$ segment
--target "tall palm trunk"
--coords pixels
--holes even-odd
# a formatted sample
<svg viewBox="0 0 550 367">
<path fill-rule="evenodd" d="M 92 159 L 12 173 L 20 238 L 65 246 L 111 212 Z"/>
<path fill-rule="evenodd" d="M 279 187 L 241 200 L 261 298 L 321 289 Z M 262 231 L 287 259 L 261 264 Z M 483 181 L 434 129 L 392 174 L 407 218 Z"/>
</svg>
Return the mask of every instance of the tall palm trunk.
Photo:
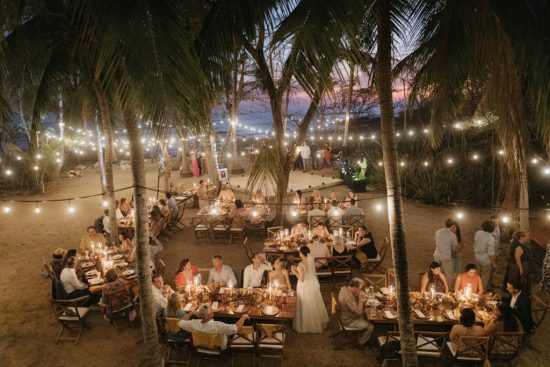
<svg viewBox="0 0 550 367">
<path fill-rule="evenodd" d="M 162 140 L 161 141 L 160 145 L 161 151 L 161 152 L 164 162 L 164 171 L 163 175 L 164 187 L 164 191 L 166 192 L 170 191 L 170 184 L 172 168 L 172 164 L 170 155 L 168 151 L 166 142 Z"/>
<path fill-rule="evenodd" d="M 418 366 L 413 324 L 411 320 L 411 306 L 409 298 L 408 275 L 408 269 L 402 207 L 401 188 L 398 167 L 398 160 L 393 111 L 392 88 L 392 60 L 391 56 L 392 44 L 392 25 L 390 15 L 390 0 L 380 0 L 377 4 L 378 8 L 376 13 L 377 33 L 377 45 L 376 86 L 379 98 L 381 117 L 381 128 L 383 155 L 387 194 L 388 213 L 394 266 L 396 274 L 396 286 L 399 317 L 398 323 L 400 332 L 400 337 L 403 365 L 409 367 Z"/>
<path fill-rule="evenodd" d="M 220 182 L 217 167 L 218 167 L 217 156 L 217 147 L 215 133 L 211 132 L 209 136 L 210 143 L 210 147 L 209 156 L 207 160 L 208 175 L 211 181 L 212 185 L 219 188 Z"/>
<path fill-rule="evenodd" d="M 182 141 L 181 139 L 181 162 L 179 167 L 180 173 L 180 177 L 192 177 L 193 175 L 188 163 L 187 155 L 189 150 L 188 149 L 186 141 L 184 137 Z"/>
<path fill-rule="evenodd" d="M 113 166 L 113 137 L 111 124 L 109 107 L 108 102 L 103 90 L 97 81 L 93 81 L 93 86 L 99 105 L 101 115 L 104 138 L 105 150 L 104 158 L 106 191 L 104 193 L 104 199 L 108 202 L 109 214 L 110 243 L 117 243 L 118 239 L 118 222 L 116 218 L 116 207 L 114 187 Z"/>
<path fill-rule="evenodd" d="M 107 191 L 106 179 L 105 168 L 103 148 L 99 125 L 96 117 L 96 125 L 97 145 L 98 163 L 100 175 L 100 181 L 101 189 L 103 194 L 103 198 L 106 199 L 105 194 Z"/>
<path fill-rule="evenodd" d="M 161 365 L 161 359 L 156 322 L 155 309 L 152 292 L 152 284 L 151 280 L 152 274 L 150 266 L 149 239 L 149 231 L 148 214 L 146 201 L 144 153 L 140 138 L 135 116 L 132 111 L 125 112 L 125 120 L 131 152 L 131 164 L 134 189 L 135 211 L 135 223 L 137 264 L 141 320 L 144 343 L 144 360 L 142 365 L 146 366 L 157 367 Z"/>
<path fill-rule="evenodd" d="M 350 71 L 349 82 L 346 99 L 345 125 L 344 128 L 343 146 L 344 146 L 346 151 L 347 151 L 349 132 L 350 119 L 351 111 L 352 99 L 353 95 L 354 77 L 355 63 L 352 61 L 350 61 L 349 66 Z"/>
<path fill-rule="evenodd" d="M 528 181 L 527 168 L 524 160 L 522 163 L 523 169 L 521 173 L 520 172 L 521 178 L 519 188 L 519 218 L 522 231 L 523 230 L 529 230 L 530 227 L 529 222 L 529 202 Z"/>
<path fill-rule="evenodd" d="M 59 161 L 56 160 L 56 165 L 54 173 L 55 177 L 59 177 L 64 161 L 64 130 L 65 122 L 64 124 L 63 103 L 63 98 L 60 96 L 58 103 L 59 113 L 58 123 L 59 129 L 59 139 L 60 143 L 59 156 Z"/>
</svg>

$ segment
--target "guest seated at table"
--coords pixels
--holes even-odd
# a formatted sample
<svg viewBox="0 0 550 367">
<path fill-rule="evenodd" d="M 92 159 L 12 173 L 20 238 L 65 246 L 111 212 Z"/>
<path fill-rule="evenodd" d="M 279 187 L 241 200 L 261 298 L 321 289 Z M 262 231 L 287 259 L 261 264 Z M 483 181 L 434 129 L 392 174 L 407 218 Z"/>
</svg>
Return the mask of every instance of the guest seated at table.
<svg viewBox="0 0 550 367">
<path fill-rule="evenodd" d="M 465 272 L 457 275 L 454 288 L 455 292 L 463 292 L 464 288 L 469 284 L 471 288 L 471 292 L 480 295 L 482 295 L 484 291 L 480 276 L 477 272 L 477 266 L 471 263 L 466 265 Z"/>
<path fill-rule="evenodd" d="M 119 208 L 123 216 L 127 216 L 130 214 L 131 210 L 131 208 L 126 198 L 121 198 L 120 201 Z"/>
<path fill-rule="evenodd" d="M 327 216 L 330 218 L 337 219 L 342 218 L 343 214 L 344 214 L 343 210 L 339 208 L 338 203 L 338 201 L 334 200 L 331 203 L 331 207 L 329 208 L 327 212 Z"/>
<path fill-rule="evenodd" d="M 83 283 L 79 280 L 75 270 L 75 265 L 76 261 L 75 257 L 72 256 L 67 259 L 65 266 L 60 274 L 60 281 L 66 294 L 66 299 L 73 299 L 85 296 L 90 295 L 89 289 L 87 284 Z M 94 298 L 94 303 L 97 302 L 97 297 Z M 93 299 L 90 297 L 90 301 Z"/>
<path fill-rule="evenodd" d="M 244 228 L 246 224 L 246 221 L 250 220 L 249 219 L 249 213 L 247 208 L 244 208 L 244 205 L 241 199 L 236 199 L 234 203 L 235 203 L 235 208 L 231 211 L 230 216 L 233 220 L 232 225 L 233 228 Z"/>
<path fill-rule="evenodd" d="M 515 317 L 512 309 L 507 301 L 499 301 L 496 308 L 495 312 L 496 318 L 491 319 L 488 324 L 486 324 L 484 328 L 484 332 L 486 336 L 493 336 L 497 332 L 518 332 L 522 331 L 522 327 L 520 321 Z"/>
<path fill-rule="evenodd" d="M 227 207 L 231 207 L 233 206 L 236 199 L 235 195 L 232 189 L 226 184 L 224 184 L 218 196 L 218 200 L 222 201 L 221 202 L 221 205 Z"/>
<path fill-rule="evenodd" d="M 356 278 L 352 278 L 348 284 L 340 289 L 338 297 L 338 302 L 340 310 L 340 318 L 344 326 L 356 329 L 364 330 L 359 337 L 358 341 L 361 345 L 365 345 L 371 338 L 374 327 L 372 323 L 366 320 L 363 312 L 365 300 L 368 298 L 363 290 L 365 286 L 363 280 Z"/>
<path fill-rule="evenodd" d="M 175 277 L 175 284 L 177 289 L 184 289 L 188 282 L 193 282 L 195 275 L 200 271 L 198 267 L 192 264 L 189 259 L 183 259 L 180 263 L 179 268 Z"/>
<path fill-rule="evenodd" d="M 121 253 L 126 255 L 127 260 L 126 261 L 131 263 L 135 262 L 136 254 L 136 248 L 134 240 L 131 233 L 127 232 L 123 232 L 119 234 L 119 243 L 120 241 L 119 250 Z"/>
<path fill-rule="evenodd" d="M 311 229 L 311 235 L 314 236 L 316 235 L 317 236 L 321 238 L 329 239 L 333 239 L 325 225 L 319 224 Z"/>
<path fill-rule="evenodd" d="M 311 197 L 313 198 L 314 202 L 318 204 L 322 204 L 323 202 L 323 197 L 318 189 L 314 189 Z"/>
<path fill-rule="evenodd" d="M 330 257 L 330 252 L 326 243 L 324 239 L 320 239 L 318 235 L 313 235 L 312 240 L 307 246 L 310 250 L 310 255 L 314 258 Z M 321 261 L 316 261 L 315 263 L 317 268 L 321 267 L 326 263 L 326 259 Z"/>
<path fill-rule="evenodd" d="M 331 203 L 334 201 L 339 202 L 339 200 L 335 191 L 336 190 L 331 190 L 331 191 L 328 198 L 327 199 L 328 202 Z"/>
<path fill-rule="evenodd" d="M 447 293 L 449 289 L 446 278 L 441 271 L 441 265 L 437 262 L 433 261 L 430 265 L 428 272 L 423 275 L 421 281 L 421 292 L 430 292 L 433 286 L 436 292 Z"/>
<path fill-rule="evenodd" d="M 532 332 L 534 328 L 534 322 L 532 316 L 532 305 L 530 297 L 524 292 L 522 283 L 518 280 L 511 280 L 507 282 L 506 288 L 510 295 L 504 299 L 509 302 L 514 314 L 519 320 L 522 326 L 524 332 L 528 334 Z"/>
<path fill-rule="evenodd" d="M 214 314 L 210 305 L 208 304 L 203 304 L 199 306 L 198 310 L 188 313 L 178 324 L 181 329 L 190 333 L 194 331 L 199 331 L 205 333 L 216 333 L 220 335 L 221 343 L 221 349 L 223 350 L 227 349 L 227 336 L 229 335 L 238 334 L 246 320 L 250 320 L 248 314 L 243 314 L 235 324 L 227 324 L 223 322 L 213 320 Z M 190 320 L 192 316 L 200 317 L 198 319 Z"/>
<path fill-rule="evenodd" d="M 343 207 L 347 209 L 355 205 L 356 195 L 353 191 L 349 191 L 343 201 Z M 353 199 L 354 201 L 352 202 L 351 200 Z"/>
<path fill-rule="evenodd" d="M 63 248 L 57 248 L 52 255 L 51 266 L 55 277 L 59 278 L 60 274 L 63 269 L 64 265 L 63 263 L 65 251 Z"/>
<path fill-rule="evenodd" d="M 296 205 L 295 209 L 298 210 L 299 213 L 306 210 L 307 205 L 307 201 L 305 197 L 303 195 L 301 190 L 297 190 L 294 197 L 292 202 Z"/>
<path fill-rule="evenodd" d="M 179 293 L 175 292 L 168 297 L 167 306 L 162 312 L 163 317 L 173 318 L 177 318 L 181 319 L 185 316 L 187 312 L 183 309 L 182 305 L 182 301 Z"/>
<path fill-rule="evenodd" d="M 177 218 L 178 218 L 179 213 L 179 209 L 177 203 L 175 199 L 170 192 L 166 192 L 165 195 L 167 206 L 169 207 L 172 221 L 173 220 Z"/>
<path fill-rule="evenodd" d="M 295 238 L 300 236 L 305 237 L 308 235 L 308 227 L 306 222 L 302 221 L 293 226 L 291 230 L 291 236 Z"/>
<path fill-rule="evenodd" d="M 264 257 L 259 254 L 254 254 L 253 257 L 252 264 L 248 265 L 244 270 L 243 279 L 243 288 L 254 288 L 261 287 L 264 272 L 272 270 L 272 266 Z"/>
<path fill-rule="evenodd" d="M 346 210 L 344 214 L 344 218 L 348 219 L 351 215 L 352 216 L 364 215 L 364 211 L 358 206 L 356 204 L 356 200 L 352 198 L 349 202 L 351 204 L 350 205 Z"/>
<path fill-rule="evenodd" d="M 97 247 L 101 242 L 102 246 L 106 244 L 106 240 L 104 236 L 101 234 L 96 232 L 95 227 L 90 225 L 87 229 L 87 233 L 83 236 L 80 242 L 80 249 L 82 252 L 87 251 L 91 251 L 92 249 L 92 245 L 90 244 L 94 243 Z"/>
<path fill-rule="evenodd" d="M 152 240 L 152 243 L 162 247 L 162 243 L 159 239 L 159 237 L 163 228 L 163 224 L 162 219 L 163 219 L 160 215 L 158 211 L 151 211 L 150 214 L 150 236 Z"/>
<path fill-rule="evenodd" d="M 157 274 L 152 277 L 153 283 L 152 291 L 153 297 L 153 301 L 155 308 L 155 314 L 160 315 L 162 311 L 167 308 L 168 299 L 174 292 L 170 286 L 164 284 L 163 276 Z"/>
<path fill-rule="evenodd" d="M 116 207 L 116 217 L 117 221 L 119 221 L 124 218 L 124 214 L 123 216 L 121 209 L 120 211 L 120 204 L 119 200 L 117 200 L 115 201 Z"/>
<path fill-rule="evenodd" d="M 230 281 L 233 287 L 237 287 L 237 280 L 234 272 L 231 267 L 223 264 L 223 259 L 221 255 L 216 255 L 212 257 L 212 263 L 213 267 L 209 271 L 209 275 L 208 279 L 207 284 L 215 283 L 216 282 L 223 287 L 227 286 Z"/>
<path fill-rule="evenodd" d="M 133 294 L 129 288 L 127 282 L 123 278 L 119 278 L 116 268 L 112 268 L 107 271 L 105 277 L 106 283 L 102 289 L 101 307 L 107 321 L 108 321 L 108 315 L 114 310 L 120 310 L 127 306 L 132 305 Z M 132 309 L 128 314 L 129 320 L 132 321 L 137 317 L 137 313 L 135 309 Z"/>
<path fill-rule="evenodd" d="M 358 229 L 355 235 L 355 241 L 358 249 L 366 255 L 367 259 L 376 259 L 378 256 L 378 252 L 373 238 L 372 233 L 368 232 L 367 227 L 363 225 L 358 227 Z"/>
<path fill-rule="evenodd" d="M 455 351 L 459 351 L 465 347 L 464 345 L 458 345 L 459 340 L 460 336 L 483 336 L 485 335 L 483 327 L 475 324 L 476 316 L 474 312 L 471 308 L 466 308 L 461 311 L 461 314 L 459 320 L 460 324 L 453 326 L 451 330 L 449 338 L 452 343 L 453 347 Z"/>
<path fill-rule="evenodd" d="M 312 222 L 311 216 L 324 217 L 325 215 L 325 211 L 320 208 L 320 204 L 315 202 L 313 197 L 310 197 L 310 210 L 309 208 L 307 219 L 308 217 L 308 222 L 311 226 Z"/>
<path fill-rule="evenodd" d="M 160 213 L 163 217 L 168 218 L 169 218 L 170 213 L 170 209 L 167 204 L 165 199 L 160 199 L 159 201 L 159 205 Z"/>
<path fill-rule="evenodd" d="M 350 254 L 345 243 L 344 244 L 344 240 L 343 236 L 339 235 L 334 235 L 333 240 L 332 252 L 331 256 L 345 256 Z"/>
<path fill-rule="evenodd" d="M 69 258 L 73 257 L 76 259 L 78 252 L 76 249 L 70 249 L 66 251 L 64 257 L 62 261 L 62 269 L 65 268 Z M 79 264 L 77 259 L 74 264 L 75 269 L 79 270 Z"/>
<path fill-rule="evenodd" d="M 257 190 L 253 198 L 252 197 L 252 201 L 256 207 L 262 207 L 266 206 L 267 200 L 261 189 L 257 189 Z"/>
<path fill-rule="evenodd" d="M 289 278 L 289 274 L 283 263 L 282 258 L 279 258 L 274 261 L 273 266 L 273 270 L 269 272 L 269 282 L 273 283 L 276 282 L 278 283 L 278 288 L 283 291 L 287 292 L 292 289 L 292 287 Z"/>
</svg>

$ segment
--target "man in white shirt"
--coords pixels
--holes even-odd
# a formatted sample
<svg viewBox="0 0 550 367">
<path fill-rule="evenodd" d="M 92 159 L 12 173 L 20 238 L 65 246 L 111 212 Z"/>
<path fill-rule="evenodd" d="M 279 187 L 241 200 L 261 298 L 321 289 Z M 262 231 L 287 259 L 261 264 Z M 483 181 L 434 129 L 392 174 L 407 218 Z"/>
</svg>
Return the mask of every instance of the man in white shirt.
<svg viewBox="0 0 550 367">
<path fill-rule="evenodd" d="M 152 285 L 153 300 L 155 307 L 156 311 L 156 315 L 159 315 L 162 311 L 166 309 L 169 295 L 170 296 L 173 291 L 169 286 L 165 287 L 163 277 L 157 274 L 153 278 L 153 287 Z"/>
<path fill-rule="evenodd" d="M 236 324 L 228 324 L 218 321 L 214 321 L 213 318 L 214 314 L 210 305 L 208 304 L 201 304 L 197 311 L 187 313 L 179 322 L 178 325 L 182 330 L 192 333 L 194 331 L 198 331 L 208 333 L 219 334 L 221 342 L 221 350 L 227 349 L 227 336 L 230 335 L 238 334 L 246 320 L 250 320 L 248 314 L 243 314 Z M 193 316 L 199 317 L 199 319 L 189 320 Z"/>
<path fill-rule="evenodd" d="M 74 267 L 76 261 L 74 257 L 69 257 L 64 268 L 63 269 L 60 274 L 60 281 L 68 298 L 78 298 L 89 294 L 88 286 L 80 281 L 77 276 Z"/>
<path fill-rule="evenodd" d="M 311 218 L 313 216 L 320 216 L 324 217 L 325 215 L 325 211 L 321 209 L 320 210 L 319 203 L 312 203 L 313 207 L 312 209 L 308 211 L 308 222 L 310 225 L 311 226 L 312 225 Z"/>
<path fill-rule="evenodd" d="M 176 200 L 172 197 L 172 193 L 168 192 L 166 192 L 165 195 L 167 204 L 170 209 L 172 219 L 174 219 L 178 217 L 179 211 Z"/>
<path fill-rule="evenodd" d="M 261 287 L 262 279 L 264 272 L 272 270 L 272 265 L 263 257 L 258 254 L 253 255 L 253 262 L 245 268 L 243 278 L 243 288 L 252 288 Z"/>
<path fill-rule="evenodd" d="M 304 140 L 303 144 L 300 151 L 301 151 L 301 156 L 303 161 L 304 171 L 305 172 L 309 170 L 312 166 L 311 151 L 309 146 L 308 146 L 306 141 Z"/>
<path fill-rule="evenodd" d="M 350 203 L 350 207 L 348 208 L 344 214 L 345 219 L 351 217 L 349 216 L 364 215 L 364 212 L 360 207 L 356 205 L 356 200 L 353 198 L 351 198 L 349 202 Z"/>
<path fill-rule="evenodd" d="M 210 269 L 207 284 L 210 284 L 216 282 L 220 283 L 221 286 L 228 286 L 230 281 L 233 287 L 237 287 L 237 281 L 235 275 L 233 271 L 230 267 L 223 264 L 223 260 L 221 255 L 215 255 L 212 259 L 213 268 Z"/>
<path fill-rule="evenodd" d="M 109 210 L 110 209 L 105 209 L 104 212 L 104 216 L 102 220 L 103 227 L 103 231 L 107 234 L 109 234 L 111 233 L 109 223 L 110 225 Z"/>
<path fill-rule="evenodd" d="M 493 270 L 496 266 L 495 240 L 492 234 L 494 230 L 494 223 L 490 220 L 485 220 L 482 224 L 482 230 L 476 232 L 474 238 L 474 248 L 475 258 L 481 270 L 481 278 L 484 290 L 489 291 L 491 287 L 491 278 Z"/>
<path fill-rule="evenodd" d="M 338 207 L 338 203 L 335 199 L 331 204 L 331 208 L 327 211 L 327 215 L 329 219 L 337 220 L 341 218 L 342 218 L 343 214 L 344 214 L 343 210 Z"/>
<path fill-rule="evenodd" d="M 495 251 L 496 255 L 500 255 L 500 239 L 501 235 L 500 230 L 500 220 L 498 216 L 496 215 L 491 215 L 490 219 L 493 223 L 495 227 L 493 233 L 492 231 L 492 235 L 495 241 Z"/>
<path fill-rule="evenodd" d="M 458 241 L 455 233 L 456 225 L 452 219 L 448 219 L 445 223 L 445 227 L 438 230 L 435 234 L 435 238 L 436 248 L 434 254 L 434 260 L 441 264 L 441 268 L 447 279 L 449 286 L 454 283 L 454 276 L 452 258 L 452 254 L 458 247 Z"/>
</svg>

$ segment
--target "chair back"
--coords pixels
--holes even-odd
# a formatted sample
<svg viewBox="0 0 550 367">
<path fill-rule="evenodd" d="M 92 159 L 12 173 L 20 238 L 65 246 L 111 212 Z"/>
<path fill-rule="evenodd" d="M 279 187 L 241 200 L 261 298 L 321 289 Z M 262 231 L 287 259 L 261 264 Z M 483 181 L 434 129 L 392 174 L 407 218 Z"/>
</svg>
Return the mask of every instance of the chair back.
<svg viewBox="0 0 550 367">
<path fill-rule="evenodd" d="M 227 228 L 228 224 L 228 216 L 224 215 L 212 215 L 210 220 L 211 226 L 213 229 L 218 228 Z"/>
<path fill-rule="evenodd" d="M 51 301 L 53 311 L 57 319 L 60 321 L 78 322 L 83 320 L 79 310 L 80 306 L 89 300 L 89 295 L 77 298 L 65 300 L 53 299 Z"/>
<path fill-rule="evenodd" d="M 52 293 L 51 295 L 52 299 L 62 300 L 63 299 L 67 299 L 67 294 L 61 282 L 58 278 L 54 276 L 52 279 Z"/>
<path fill-rule="evenodd" d="M 162 317 L 162 324 L 165 331 L 170 334 L 174 334 L 182 330 L 179 326 L 178 324 L 180 320 L 179 318 L 168 317 L 164 317 L 163 319 Z"/>
<path fill-rule="evenodd" d="M 238 347 L 250 348 L 250 346 L 255 346 L 256 340 L 254 330 L 252 326 L 245 326 L 247 325 L 241 327 L 240 331 L 232 336 L 230 345 L 232 349 L 240 348 Z"/>
<path fill-rule="evenodd" d="M 330 258 L 331 267 L 333 272 L 334 273 L 339 275 L 348 274 L 348 272 L 351 276 L 353 264 L 353 255 L 341 255 L 339 256 L 334 256 Z"/>
<path fill-rule="evenodd" d="M 103 294 L 107 300 L 107 309 L 109 314 L 115 313 L 122 310 L 127 308 L 128 306 L 132 304 L 132 296 L 131 292 L 127 286 L 121 286 L 111 290 L 105 286 L 103 290 Z"/>
<path fill-rule="evenodd" d="M 352 239 L 353 241 L 354 237 L 354 231 L 353 226 L 349 225 L 341 225 L 340 228 L 342 228 L 342 233 L 345 238 L 346 236 Z"/>
<path fill-rule="evenodd" d="M 415 334 L 416 345 L 417 355 L 421 356 L 434 357 L 439 357 L 443 354 L 448 334 L 445 332 L 439 332 L 417 331 Z"/>
<path fill-rule="evenodd" d="M 267 230 L 267 237 L 270 238 L 278 236 L 280 231 L 285 229 L 284 228 L 283 226 L 275 226 L 273 227 L 268 227 Z"/>
<path fill-rule="evenodd" d="M 192 343 L 195 348 L 203 348 L 211 350 L 217 350 L 215 351 L 221 350 L 221 339 L 220 334 L 214 333 L 207 333 L 199 331 L 192 331 Z"/>
<path fill-rule="evenodd" d="M 456 352 L 456 359 L 464 359 L 484 361 L 487 359 L 488 351 L 489 337 L 462 336 L 460 336 L 458 343 L 458 349 Z"/>
<path fill-rule="evenodd" d="M 249 244 L 248 243 L 248 238 L 245 238 L 243 242 L 243 247 L 245 251 L 245 253 L 250 262 L 252 262 L 253 258 L 253 253 L 251 248 Z"/>
<path fill-rule="evenodd" d="M 258 332 L 258 345 L 262 344 L 268 346 L 284 346 L 284 325 L 276 324 L 256 324 Z"/>
<path fill-rule="evenodd" d="M 331 315 L 334 315 L 339 313 L 339 307 L 338 302 L 333 292 L 331 292 Z"/>
<path fill-rule="evenodd" d="M 365 221 L 364 220 L 364 215 L 362 214 L 358 214 L 360 215 L 347 215 L 346 217 L 346 221 L 348 225 L 352 226 L 353 229 L 356 230 L 361 226 L 363 226 Z"/>
<path fill-rule="evenodd" d="M 541 325 L 545 318 L 547 313 L 548 313 L 549 305 L 545 302 L 538 296 L 533 294 L 532 299 L 532 315 L 534 323 L 535 329 L 536 329 Z"/>
<path fill-rule="evenodd" d="M 312 228 L 317 227 L 315 226 L 321 225 L 326 226 L 326 216 L 324 215 L 317 216 L 313 215 L 309 217 L 309 227 Z"/>
<path fill-rule="evenodd" d="M 393 268 L 388 268 L 386 272 L 387 278 L 387 284 L 390 285 L 394 285 L 395 287 L 396 282 L 395 269 Z"/>
<path fill-rule="evenodd" d="M 507 359 L 512 360 L 518 355 L 521 344 L 524 334 L 523 332 L 496 332 L 491 339 L 489 347 L 489 358 L 502 359 Z"/>
<path fill-rule="evenodd" d="M 165 271 L 166 265 L 163 260 L 159 258 L 156 263 L 155 267 L 156 271 L 156 274 L 163 276 Z"/>
<path fill-rule="evenodd" d="M 337 229 L 342 227 L 343 223 L 343 219 L 342 215 L 338 216 L 328 216 L 328 226 L 329 230 L 332 230 Z"/>
<path fill-rule="evenodd" d="M 387 279 L 386 274 L 365 274 L 363 278 L 367 287 L 369 286 L 373 286 L 375 290 L 379 290 L 379 289 L 387 286 Z"/>
</svg>

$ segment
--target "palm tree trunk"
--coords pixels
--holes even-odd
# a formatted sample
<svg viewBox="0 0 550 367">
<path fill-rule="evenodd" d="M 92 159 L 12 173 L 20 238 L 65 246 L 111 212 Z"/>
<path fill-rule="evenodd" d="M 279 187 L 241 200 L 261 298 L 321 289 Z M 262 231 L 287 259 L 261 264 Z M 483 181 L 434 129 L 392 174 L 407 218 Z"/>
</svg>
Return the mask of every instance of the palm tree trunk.
<svg viewBox="0 0 550 367">
<path fill-rule="evenodd" d="M 106 191 L 104 193 L 104 199 L 108 202 L 109 215 L 110 243 L 118 243 L 118 222 L 116 218 L 116 207 L 114 187 L 113 166 L 113 137 L 110 117 L 110 113 L 107 99 L 101 87 L 98 82 L 94 81 L 93 84 L 94 91 L 98 100 L 101 115 L 104 138 L 105 151 L 104 158 Z"/>
<path fill-rule="evenodd" d="M 64 162 L 64 130 L 65 122 L 64 124 L 63 103 L 63 98 L 60 96 L 58 103 L 59 113 L 59 117 L 58 121 L 59 131 L 60 149 L 59 154 L 59 163 L 56 159 L 56 164 L 54 174 L 55 177 L 59 178 L 60 173 Z"/>
<path fill-rule="evenodd" d="M 530 227 L 529 222 L 529 199 L 527 169 L 525 162 L 523 162 L 523 169 L 521 175 L 521 179 L 519 189 L 519 217 L 521 229 L 525 231 L 528 231 Z"/>
<path fill-rule="evenodd" d="M 383 155 L 387 194 L 388 212 L 394 268 L 396 272 L 396 280 L 397 302 L 399 317 L 398 323 L 399 327 L 403 366 L 414 367 L 418 366 L 413 324 L 411 318 L 411 306 L 409 298 L 408 277 L 408 269 L 402 207 L 401 188 L 398 167 L 398 161 L 392 94 L 392 61 L 391 57 L 392 45 L 392 25 L 390 17 L 390 0 L 377 2 L 378 9 L 376 13 L 377 33 L 377 49 L 376 86 L 379 98 L 381 117 L 381 128 Z"/>
<path fill-rule="evenodd" d="M 346 101 L 346 110 L 344 132 L 343 143 L 344 151 L 345 149 L 347 154 L 348 141 L 351 110 L 351 105 L 353 94 L 354 79 L 354 75 L 355 63 L 351 60 L 349 64 L 350 73 L 348 91 Z"/>
<path fill-rule="evenodd" d="M 96 118 L 96 125 L 97 145 L 98 163 L 100 174 L 100 181 L 101 189 L 103 194 L 103 198 L 106 199 L 105 194 L 107 191 L 105 168 L 103 149 L 102 141 L 100 131 L 99 125 Z"/>
<path fill-rule="evenodd" d="M 170 189 L 170 185 L 172 166 L 171 159 L 170 155 L 168 151 L 166 142 L 162 141 L 161 140 L 160 146 L 162 155 L 164 162 L 164 171 L 163 175 L 164 179 L 164 191 L 169 193 Z"/>
<path fill-rule="evenodd" d="M 215 133 L 213 132 L 209 134 L 210 145 L 210 149 L 209 156 L 207 160 L 207 164 L 208 174 L 211 181 L 212 185 L 219 188 L 220 186 L 220 182 L 218 172 L 218 166 L 217 147 Z"/>
<path fill-rule="evenodd" d="M 180 171 L 180 177 L 192 177 L 193 175 L 189 166 L 187 157 L 188 151 L 188 149 L 187 144 L 185 139 L 184 137 L 182 141 L 181 139 L 181 162 L 179 167 Z"/>
<path fill-rule="evenodd" d="M 135 211 L 135 223 L 137 264 L 141 320 L 144 343 L 144 360 L 142 365 L 146 366 L 157 367 L 161 365 L 161 359 L 156 322 L 155 308 L 153 300 L 151 279 L 152 275 L 150 264 L 149 241 L 149 233 L 148 214 L 146 202 L 146 190 L 144 156 L 143 148 L 141 143 L 135 115 L 128 110 L 125 114 L 125 120 L 131 152 L 131 164 L 134 189 Z"/>
</svg>

